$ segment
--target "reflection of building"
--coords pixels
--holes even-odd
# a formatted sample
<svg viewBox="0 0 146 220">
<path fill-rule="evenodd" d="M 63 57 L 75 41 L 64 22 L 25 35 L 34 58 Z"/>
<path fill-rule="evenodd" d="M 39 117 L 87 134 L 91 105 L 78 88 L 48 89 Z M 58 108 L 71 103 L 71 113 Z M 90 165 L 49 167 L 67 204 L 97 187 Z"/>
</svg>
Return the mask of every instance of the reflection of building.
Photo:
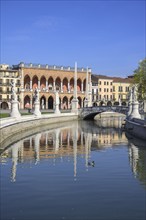
<svg viewBox="0 0 146 220">
<path fill-rule="evenodd" d="M 54 95 L 55 91 L 59 91 L 60 107 L 62 109 L 70 109 L 71 107 L 71 101 L 73 97 L 74 85 L 74 68 L 58 66 L 39 65 L 29 64 L 20 63 L 19 65 L 14 65 L 13 67 L 21 72 L 22 77 L 21 80 L 21 108 L 32 108 L 33 102 L 33 94 L 36 87 L 40 90 L 40 101 L 41 109 L 53 109 L 54 107 L 55 93 Z M 84 106 L 85 93 L 86 87 L 86 69 L 80 68 L 78 68 L 77 73 L 78 71 L 77 80 L 77 93 L 79 102 L 78 106 L 79 108 Z M 91 82 L 91 69 L 89 69 L 88 79 L 88 83 L 90 86 Z"/>
<path fill-rule="evenodd" d="M 20 101 L 20 78 L 19 71 L 13 69 L 7 65 L 2 64 L 1 66 L 0 64 L 0 108 L 5 109 L 10 109 L 10 104 L 12 97 L 11 90 L 11 86 L 10 84 L 13 79 L 14 81 L 16 86 L 17 100 Z"/>
<path fill-rule="evenodd" d="M 81 125 L 77 121 L 66 127 L 59 128 L 52 130 L 46 131 L 33 135 L 22 140 L 14 144 L 8 149 L 3 153 L 2 158 L 12 157 L 12 181 L 16 181 L 16 169 L 18 163 L 22 163 L 26 161 L 32 161 L 34 165 L 42 162 L 40 161 L 44 158 L 52 159 L 53 164 L 55 164 L 55 158 L 59 158 L 62 162 L 64 157 L 73 158 L 73 160 L 68 160 L 74 162 L 74 176 L 77 177 L 77 155 L 82 155 L 84 162 L 86 170 L 88 170 L 88 163 L 91 159 L 91 150 L 95 149 L 99 150 L 113 145 L 117 145 L 122 142 L 126 142 L 125 136 L 113 129 L 98 129 L 95 127 L 96 131 L 89 129 L 91 128 L 87 126 L 84 128 L 89 130 L 84 131 Z"/>
<path fill-rule="evenodd" d="M 138 178 L 146 187 L 146 152 L 145 147 L 143 148 L 135 146 L 132 142 L 129 141 L 129 159 L 132 171 L 135 177 Z M 138 143 L 140 144 L 140 140 Z"/>
</svg>

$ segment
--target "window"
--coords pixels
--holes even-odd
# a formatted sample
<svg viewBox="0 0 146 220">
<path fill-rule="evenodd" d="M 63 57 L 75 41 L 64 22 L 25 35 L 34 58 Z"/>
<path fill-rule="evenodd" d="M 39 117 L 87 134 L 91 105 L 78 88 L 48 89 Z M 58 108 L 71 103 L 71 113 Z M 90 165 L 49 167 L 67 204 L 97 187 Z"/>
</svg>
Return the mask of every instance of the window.
<svg viewBox="0 0 146 220">
<path fill-rule="evenodd" d="M 106 85 L 106 81 L 104 81 L 104 85 Z"/>
<path fill-rule="evenodd" d="M 109 84 L 112 85 L 112 82 Z"/>
<path fill-rule="evenodd" d="M 110 89 L 110 92 L 112 92 L 112 89 Z"/>
<path fill-rule="evenodd" d="M 107 82 L 107 85 L 109 85 L 109 82 Z"/>
<path fill-rule="evenodd" d="M 113 92 L 115 92 L 115 86 L 113 86 Z"/>
<path fill-rule="evenodd" d="M 106 92 L 106 88 L 104 88 L 104 92 Z"/>
<path fill-rule="evenodd" d="M 109 89 L 107 89 L 107 92 L 109 92 Z"/>
</svg>

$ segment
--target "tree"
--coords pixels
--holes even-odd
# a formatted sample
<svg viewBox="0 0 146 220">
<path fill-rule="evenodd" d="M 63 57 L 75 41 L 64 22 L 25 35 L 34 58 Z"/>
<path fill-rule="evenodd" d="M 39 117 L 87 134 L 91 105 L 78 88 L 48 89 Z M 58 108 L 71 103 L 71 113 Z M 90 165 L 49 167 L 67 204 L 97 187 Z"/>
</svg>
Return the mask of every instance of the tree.
<svg viewBox="0 0 146 220">
<path fill-rule="evenodd" d="M 145 59 L 141 61 L 140 60 L 138 68 L 134 71 L 134 82 L 138 87 L 138 99 L 141 100 L 146 100 L 146 59 Z"/>
</svg>

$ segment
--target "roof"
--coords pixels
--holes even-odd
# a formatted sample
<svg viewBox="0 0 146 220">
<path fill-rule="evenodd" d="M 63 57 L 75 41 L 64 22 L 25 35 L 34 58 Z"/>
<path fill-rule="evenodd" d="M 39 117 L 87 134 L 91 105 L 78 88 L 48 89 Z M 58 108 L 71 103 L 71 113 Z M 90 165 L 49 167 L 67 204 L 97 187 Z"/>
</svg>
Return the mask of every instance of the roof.
<svg viewBox="0 0 146 220">
<path fill-rule="evenodd" d="M 119 82 L 122 83 L 132 83 L 133 81 L 133 79 L 132 78 L 128 78 L 116 77 L 111 77 L 103 75 L 97 75 L 93 74 L 95 75 L 91 75 L 92 82 L 96 82 L 100 80 L 100 79 L 104 79 L 111 80 L 116 83 L 116 82 L 119 83 Z"/>
</svg>

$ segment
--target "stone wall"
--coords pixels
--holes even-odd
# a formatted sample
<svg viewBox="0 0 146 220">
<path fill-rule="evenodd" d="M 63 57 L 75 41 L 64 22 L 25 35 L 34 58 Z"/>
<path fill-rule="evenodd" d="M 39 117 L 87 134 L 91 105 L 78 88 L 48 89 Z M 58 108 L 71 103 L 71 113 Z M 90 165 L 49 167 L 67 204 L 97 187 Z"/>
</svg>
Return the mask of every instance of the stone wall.
<svg viewBox="0 0 146 220">
<path fill-rule="evenodd" d="M 54 114 L 48 116 L 46 115 L 42 117 L 38 118 L 34 117 L 29 117 L 29 118 L 25 116 L 23 117 L 19 120 L 13 119 L 13 121 L 9 119 L 9 123 L 8 123 L 5 118 L 5 124 L 4 122 L 0 129 L 0 148 L 1 150 L 7 147 L 12 143 L 30 135 L 33 134 L 37 133 L 43 130 L 55 128 L 57 128 L 65 123 L 69 122 L 70 121 L 77 120 L 78 118 L 78 116 L 72 113 L 64 113 L 59 116 L 55 116 Z"/>
</svg>

